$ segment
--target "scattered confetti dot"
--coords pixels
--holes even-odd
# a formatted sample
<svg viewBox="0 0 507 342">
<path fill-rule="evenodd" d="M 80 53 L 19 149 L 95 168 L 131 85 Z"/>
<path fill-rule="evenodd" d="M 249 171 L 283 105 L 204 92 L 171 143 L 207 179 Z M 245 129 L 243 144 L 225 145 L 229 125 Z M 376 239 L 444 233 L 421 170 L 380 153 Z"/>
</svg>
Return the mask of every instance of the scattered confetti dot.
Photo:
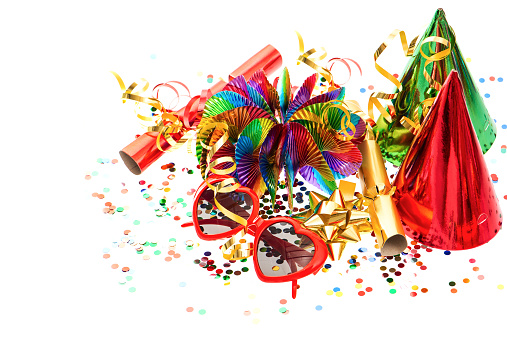
<svg viewBox="0 0 507 342">
<path fill-rule="evenodd" d="M 479 267 L 475 266 L 477 267 L 473 267 L 473 271 L 479 271 Z"/>
<path fill-rule="evenodd" d="M 468 283 L 471 281 L 467 278 L 464 278 L 463 281 L 463 283 Z"/>
<path fill-rule="evenodd" d="M 250 316 L 251 314 L 251 312 L 249 311 L 244 311 L 244 315 L 246 316 Z"/>
<path fill-rule="evenodd" d="M 318 305 L 314 308 L 318 311 L 320 311 L 324 308 L 320 305 Z"/>
<path fill-rule="evenodd" d="M 456 288 L 452 288 L 454 289 L 451 289 L 451 293 L 457 293 L 458 292 Z"/>
<path fill-rule="evenodd" d="M 416 297 L 417 295 L 417 293 L 415 292 L 411 292 L 410 295 L 412 297 Z"/>
<path fill-rule="evenodd" d="M 500 290 L 503 290 L 504 289 L 504 285 L 500 284 L 496 287 Z"/>
<path fill-rule="evenodd" d="M 247 297 L 250 299 L 254 299 L 256 297 L 255 294 L 251 294 Z"/>
<path fill-rule="evenodd" d="M 365 292 L 363 291 L 359 291 L 358 294 L 360 296 L 364 296 L 365 294 Z"/>
<path fill-rule="evenodd" d="M 479 280 L 483 280 L 484 278 L 484 276 L 483 275 L 479 275 L 478 278 Z"/>
<path fill-rule="evenodd" d="M 483 96 L 486 98 L 490 98 L 490 94 L 488 93 L 487 93 Z"/>
<path fill-rule="evenodd" d="M 336 294 L 337 297 L 339 297 L 343 296 L 343 292 L 339 291 L 337 291 Z"/>
<path fill-rule="evenodd" d="M 180 282 L 179 285 L 179 287 L 185 287 L 186 286 L 186 282 Z"/>
<path fill-rule="evenodd" d="M 485 79 L 483 78 L 479 78 L 479 82 L 482 83 L 486 82 L 485 81 Z"/>
<path fill-rule="evenodd" d="M 389 293 L 394 294 L 396 293 L 396 289 L 391 289 L 390 288 Z"/>
<path fill-rule="evenodd" d="M 503 78 L 501 77 L 500 77 L 496 80 L 499 82 L 503 82 Z"/>
<path fill-rule="evenodd" d="M 204 315 L 206 312 L 206 310 L 202 309 L 200 311 L 199 309 L 199 314 L 202 315 Z"/>
<path fill-rule="evenodd" d="M 445 251 L 444 252 L 445 255 L 450 255 L 451 253 L 451 252 L 447 250 Z"/>
<path fill-rule="evenodd" d="M 194 308 L 192 307 L 187 307 L 186 310 L 188 312 L 193 312 Z"/>
<path fill-rule="evenodd" d="M 287 300 L 285 299 L 281 299 L 280 301 L 280 305 L 281 304 L 283 305 L 287 303 Z"/>
<path fill-rule="evenodd" d="M 426 288 L 422 288 L 421 291 L 423 293 L 427 293 L 428 291 L 428 289 Z"/>
<path fill-rule="evenodd" d="M 260 311 L 260 309 L 259 308 L 255 308 L 253 311 L 254 314 L 258 314 Z"/>
<path fill-rule="evenodd" d="M 361 88 L 360 91 L 361 93 L 365 93 L 366 91 L 366 89 L 365 88 Z"/>
<path fill-rule="evenodd" d="M 117 264 L 112 264 L 111 267 L 112 269 L 116 269 L 120 266 Z"/>
<path fill-rule="evenodd" d="M 136 292 L 136 288 L 135 287 L 131 287 L 130 289 L 129 287 L 129 292 L 134 293 L 132 292 Z"/>
<path fill-rule="evenodd" d="M 254 323 L 252 324 L 257 324 L 261 321 L 260 320 L 256 318 L 255 319 L 254 318 L 252 322 Z"/>
<path fill-rule="evenodd" d="M 335 293 L 331 290 L 329 290 L 325 292 L 327 293 L 325 294 L 329 295 L 333 295 Z"/>
<path fill-rule="evenodd" d="M 373 85 L 369 85 L 368 88 L 369 90 L 373 90 L 374 88 L 374 86 Z"/>
<path fill-rule="evenodd" d="M 471 62 L 471 58 L 466 58 L 466 62 Z"/>
</svg>

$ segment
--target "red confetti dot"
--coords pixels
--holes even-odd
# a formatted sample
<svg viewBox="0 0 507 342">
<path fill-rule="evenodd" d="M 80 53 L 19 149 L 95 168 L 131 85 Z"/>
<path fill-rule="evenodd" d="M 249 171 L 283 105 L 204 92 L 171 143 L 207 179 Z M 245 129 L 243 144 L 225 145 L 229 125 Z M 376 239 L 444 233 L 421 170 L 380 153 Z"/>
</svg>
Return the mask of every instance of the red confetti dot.
<svg viewBox="0 0 507 342">
<path fill-rule="evenodd" d="M 174 219 L 174 220 L 179 221 L 181 218 L 179 216 L 175 216 Z"/>
<path fill-rule="evenodd" d="M 140 186 L 141 185 L 144 185 L 146 182 L 143 180 L 139 181 Z"/>
<path fill-rule="evenodd" d="M 496 182 L 497 180 L 498 182 L 498 176 L 495 174 L 491 174 L 491 177 L 492 181 Z"/>
<path fill-rule="evenodd" d="M 472 258 L 472 259 L 469 260 L 470 263 L 475 263 L 476 261 L 476 260 Z"/>
<path fill-rule="evenodd" d="M 400 77 L 399 76 L 399 75 L 395 73 L 395 74 L 392 75 L 396 78 Z"/>
<path fill-rule="evenodd" d="M 425 266 L 421 266 L 420 268 L 421 270 L 425 270 L 428 268 Z"/>
<path fill-rule="evenodd" d="M 280 305 L 281 303 L 282 305 L 287 303 L 287 300 L 285 299 L 281 299 L 280 301 Z"/>
<path fill-rule="evenodd" d="M 358 278 L 357 280 L 356 278 L 356 283 L 361 283 L 364 281 L 360 278 Z"/>
<path fill-rule="evenodd" d="M 431 248 L 427 248 L 426 251 L 428 252 L 432 252 L 432 249 Z"/>
<path fill-rule="evenodd" d="M 130 270 L 129 267 L 123 267 L 122 270 L 124 272 L 128 272 Z"/>
<path fill-rule="evenodd" d="M 479 275 L 478 278 L 480 280 L 484 280 L 484 276 L 483 275 Z"/>
<path fill-rule="evenodd" d="M 365 289 L 367 292 L 371 292 L 372 290 L 372 288 L 370 287 L 368 287 Z"/>
<path fill-rule="evenodd" d="M 365 294 L 365 292 L 363 291 L 359 291 L 358 294 L 360 296 L 364 296 Z"/>
<path fill-rule="evenodd" d="M 412 297 L 416 297 L 417 295 L 417 293 L 415 292 L 411 292 L 410 295 Z"/>
<path fill-rule="evenodd" d="M 214 269 L 214 267 L 210 266 L 208 267 L 207 268 L 208 271 L 213 271 Z"/>
<path fill-rule="evenodd" d="M 218 269 L 217 271 L 216 269 L 216 274 L 222 274 L 223 272 L 223 270 L 222 269 Z"/>
<path fill-rule="evenodd" d="M 190 307 L 186 308 L 186 311 L 189 312 L 193 312 L 194 308 L 193 310 L 193 307 Z"/>
<path fill-rule="evenodd" d="M 490 79 L 490 81 L 495 81 L 495 77 L 492 76 L 488 79 Z"/>
</svg>

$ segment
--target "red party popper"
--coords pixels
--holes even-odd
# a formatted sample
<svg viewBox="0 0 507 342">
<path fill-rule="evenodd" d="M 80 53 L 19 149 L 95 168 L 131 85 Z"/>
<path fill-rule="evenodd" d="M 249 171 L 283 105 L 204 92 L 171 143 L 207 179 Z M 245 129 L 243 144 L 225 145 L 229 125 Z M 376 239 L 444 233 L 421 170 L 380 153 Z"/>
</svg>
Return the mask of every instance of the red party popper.
<svg viewBox="0 0 507 342">
<path fill-rule="evenodd" d="M 223 90 L 228 83 L 221 80 L 208 90 L 204 90 L 201 95 L 196 96 L 191 99 L 187 105 L 179 110 L 176 115 L 181 122 L 183 129 L 171 134 L 168 140 L 161 134 L 159 138 L 160 150 L 157 143 L 158 132 L 146 132 L 124 148 L 119 152 L 122 159 L 129 170 L 136 175 L 140 174 L 163 155 L 164 151 L 174 146 L 184 135 L 187 131 L 196 127 L 199 122 L 203 109 L 204 100 Z M 254 72 L 262 69 L 269 76 L 282 65 L 282 58 L 280 52 L 270 45 L 269 44 L 228 75 L 229 81 L 238 76 L 242 75 L 248 80 Z"/>
</svg>

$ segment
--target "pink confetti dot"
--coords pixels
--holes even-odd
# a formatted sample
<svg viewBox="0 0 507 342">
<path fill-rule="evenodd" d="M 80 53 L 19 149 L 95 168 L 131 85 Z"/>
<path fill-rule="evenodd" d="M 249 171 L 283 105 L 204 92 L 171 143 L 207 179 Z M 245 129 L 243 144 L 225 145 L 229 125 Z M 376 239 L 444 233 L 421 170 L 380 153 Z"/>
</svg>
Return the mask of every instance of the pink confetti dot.
<svg viewBox="0 0 507 342">
<path fill-rule="evenodd" d="M 373 85 L 369 85 L 368 88 L 369 90 L 373 90 L 374 88 L 374 86 Z"/>
<path fill-rule="evenodd" d="M 287 300 L 285 299 L 281 299 L 280 301 L 280 305 L 281 303 L 282 305 L 287 303 Z"/>
<path fill-rule="evenodd" d="M 484 276 L 483 275 L 479 275 L 478 278 L 479 280 L 483 280 L 484 278 Z"/>
<path fill-rule="evenodd" d="M 470 263 L 475 263 L 476 261 L 476 260 L 472 258 L 472 259 L 469 260 Z"/>
<path fill-rule="evenodd" d="M 194 308 L 192 307 L 187 307 L 186 310 L 188 312 L 193 312 Z"/>
</svg>

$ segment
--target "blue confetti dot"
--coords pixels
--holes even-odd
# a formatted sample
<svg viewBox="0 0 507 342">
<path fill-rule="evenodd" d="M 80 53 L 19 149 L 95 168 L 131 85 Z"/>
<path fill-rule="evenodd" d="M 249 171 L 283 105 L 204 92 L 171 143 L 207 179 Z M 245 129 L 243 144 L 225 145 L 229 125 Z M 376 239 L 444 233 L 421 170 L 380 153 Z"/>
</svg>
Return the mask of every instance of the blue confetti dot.
<svg viewBox="0 0 507 342">
<path fill-rule="evenodd" d="M 497 80 L 499 81 L 497 82 L 503 82 L 503 78 L 501 77 L 500 76 Z"/>
<path fill-rule="evenodd" d="M 484 78 L 480 78 L 479 81 L 480 83 L 484 83 L 485 81 L 485 79 Z"/>
<path fill-rule="evenodd" d="M 356 263 L 356 259 L 351 259 L 348 261 L 352 264 L 355 264 Z"/>
<path fill-rule="evenodd" d="M 314 308 L 318 311 L 321 311 L 322 310 L 322 306 L 320 305 L 318 305 Z"/>
<path fill-rule="evenodd" d="M 104 248 L 103 251 L 103 253 L 107 253 L 111 250 L 108 248 Z"/>
<path fill-rule="evenodd" d="M 301 187 L 300 191 L 301 189 L 301 191 L 305 191 L 308 189 L 305 187 Z"/>
<path fill-rule="evenodd" d="M 490 96 L 489 92 L 488 94 L 487 92 L 484 96 L 486 97 L 484 98 L 489 98 Z"/>
<path fill-rule="evenodd" d="M 451 252 L 447 250 L 445 251 L 444 252 L 445 255 L 450 255 L 451 253 Z"/>
<path fill-rule="evenodd" d="M 362 247 L 357 250 L 362 253 L 363 253 L 367 251 L 367 248 L 363 247 Z"/>
<path fill-rule="evenodd" d="M 181 287 L 185 287 L 186 286 L 186 282 L 180 282 L 179 285 Z"/>
<path fill-rule="evenodd" d="M 332 266 L 330 264 L 326 264 L 323 266 L 327 269 L 330 269 Z"/>
<path fill-rule="evenodd" d="M 376 259 L 377 258 L 371 257 L 368 259 L 370 262 L 374 262 Z"/>
<path fill-rule="evenodd" d="M 360 91 L 361 93 L 365 93 L 366 89 L 365 88 L 361 88 Z"/>
<path fill-rule="evenodd" d="M 380 252 L 376 252 L 375 255 L 376 257 L 380 257 L 381 255 L 381 253 Z"/>
<path fill-rule="evenodd" d="M 206 256 L 210 256 L 211 254 L 211 252 L 207 251 L 203 254 Z"/>
<path fill-rule="evenodd" d="M 505 124 L 500 127 L 503 129 L 507 129 L 507 125 Z"/>
<path fill-rule="evenodd" d="M 340 291 L 340 288 L 339 287 L 335 287 L 334 289 L 333 287 L 333 291 L 336 292 Z"/>
<path fill-rule="evenodd" d="M 155 54 L 151 54 L 150 57 L 152 59 L 156 59 L 156 55 Z"/>
</svg>

